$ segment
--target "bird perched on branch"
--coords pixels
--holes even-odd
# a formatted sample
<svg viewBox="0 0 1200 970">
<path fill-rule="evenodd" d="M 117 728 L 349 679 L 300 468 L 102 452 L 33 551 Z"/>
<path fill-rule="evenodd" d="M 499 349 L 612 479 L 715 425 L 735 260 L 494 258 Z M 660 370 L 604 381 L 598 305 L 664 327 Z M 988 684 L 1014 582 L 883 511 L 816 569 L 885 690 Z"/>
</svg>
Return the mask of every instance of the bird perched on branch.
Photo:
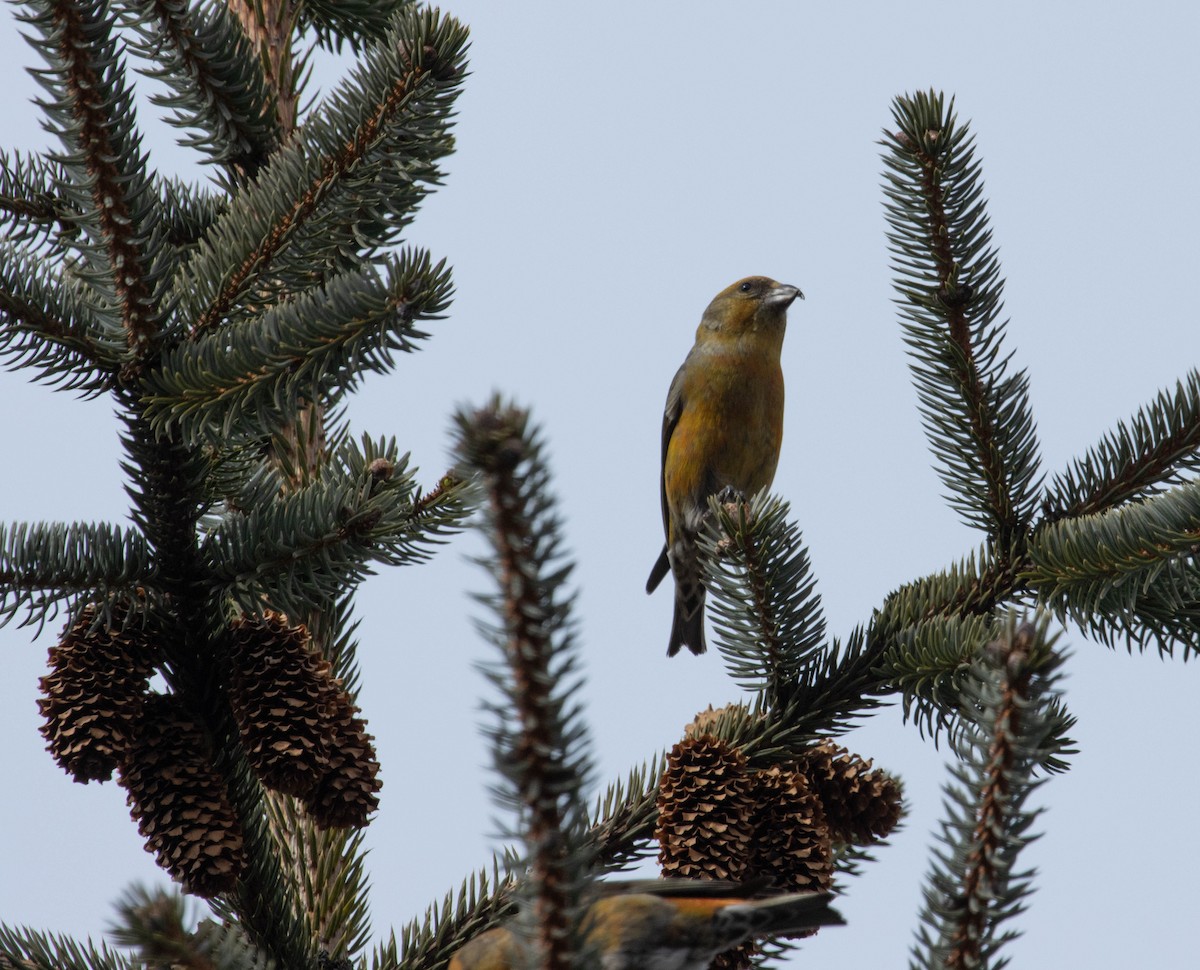
<svg viewBox="0 0 1200 970">
<path fill-rule="evenodd" d="M 667 656 L 674 656 L 685 645 L 696 655 L 706 651 L 704 628 L 705 591 L 700 579 L 697 540 L 708 510 L 708 498 L 729 489 L 748 497 L 772 484 L 782 441 L 784 386 L 780 360 L 788 306 L 803 295 L 798 288 L 756 275 L 739 281 L 720 292 L 705 309 L 693 347 L 670 384 L 663 421 L 662 442 L 661 500 L 666 543 L 647 580 L 647 593 L 653 592 L 669 570 L 675 575 L 675 604 Z"/>
<path fill-rule="evenodd" d="M 602 970 L 705 970 L 717 954 L 748 940 L 815 929 L 820 926 L 842 924 L 842 917 L 829 906 L 830 893 L 792 893 L 756 899 L 747 896 L 755 887 L 717 881 L 672 879 L 596 885 L 600 895 L 588 908 L 581 925 L 581 953 L 593 956 Z M 503 925 L 480 934 L 460 948 L 450 960 L 449 970 L 517 970 L 529 961 L 520 937 Z"/>
</svg>

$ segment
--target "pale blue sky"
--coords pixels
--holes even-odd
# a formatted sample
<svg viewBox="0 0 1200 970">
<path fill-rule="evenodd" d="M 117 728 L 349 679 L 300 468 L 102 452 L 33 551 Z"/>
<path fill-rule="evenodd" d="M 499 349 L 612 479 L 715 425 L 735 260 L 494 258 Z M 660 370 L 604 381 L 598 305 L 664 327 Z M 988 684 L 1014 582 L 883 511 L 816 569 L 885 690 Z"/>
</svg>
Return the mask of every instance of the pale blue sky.
<svg viewBox="0 0 1200 970">
<path fill-rule="evenodd" d="M 466 0 L 446 5 L 473 28 L 471 64 L 446 186 L 424 206 L 408 237 L 453 263 L 459 296 L 421 353 L 402 360 L 394 375 L 371 378 L 350 409 L 356 431 L 397 435 L 431 482 L 446 468 L 450 411 L 498 389 L 531 406 L 545 431 L 576 576 L 587 702 L 602 774 L 608 780 L 675 741 L 696 710 L 737 697 L 716 656 L 665 658 L 671 596 L 641 592 L 661 540 L 656 479 L 662 399 L 708 299 L 737 277 L 758 272 L 801 286 L 809 299 L 793 308 L 784 357 L 788 394 L 784 450 L 775 485 L 804 529 L 832 632 L 844 636 L 901 581 L 944 566 L 979 544 L 945 505 L 924 439 L 891 298 L 876 143 L 894 94 L 933 86 L 957 95 L 961 117 L 973 119 L 1004 274 L 1014 363 L 1028 368 L 1045 469 L 1052 473 L 1200 360 L 1191 288 L 1197 261 L 1200 7 L 1187 3 L 609 3 L 600 5 Z M 1193 742 L 1198 666 L 1106 649 L 1070 630 L 1067 696 L 1081 749 L 1071 771 L 1040 789 L 1043 837 L 1022 860 L 1040 870 L 1030 911 L 1013 924 L 1025 934 L 1009 951 L 1016 966 L 1185 966 L 1195 961 L 1198 759 Z M 458 539 L 427 566 L 388 572 L 369 581 L 361 598 L 363 705 L 384 766 L 382 808 L 368 833 L 376 933 L 400 925 L 486 860 L 493 824 L 477 702 L 487 689 L 472 663 L 488 653 L 470 625 L 485 577 L 466 560 L 478 543 Z M 57 626 L 31 644 L 27 629 L 0 632 L 4 798 L 0 799 L 0 920 L 79 935 L 100 933 L 127 883 L 161 878 L 130 820 L 117 784 L 76 786 L 49 760 L 37 731 L 36 685 Z M 845 743 L 903 777 L 912 812 L 907 825 L 839 903 L 850 924 L 807 943 L 797 965 L 904 966 L 942 798 L 943 758 L 891 709 L 865 722 Z M 7 421 L 0 519 L 121 520 L 126 512 L 114 423 L 106 400 L 82 402 L 2 373 L 0 389 Z M 21 66 L 33 61 L 4 8 L 0 36 L 9 96 L 0 107 L 6 147 L 45 145 Z M 147 143 L 163 169 L 187 172 L 187 159 L 143 111 Z"/>
</svg>

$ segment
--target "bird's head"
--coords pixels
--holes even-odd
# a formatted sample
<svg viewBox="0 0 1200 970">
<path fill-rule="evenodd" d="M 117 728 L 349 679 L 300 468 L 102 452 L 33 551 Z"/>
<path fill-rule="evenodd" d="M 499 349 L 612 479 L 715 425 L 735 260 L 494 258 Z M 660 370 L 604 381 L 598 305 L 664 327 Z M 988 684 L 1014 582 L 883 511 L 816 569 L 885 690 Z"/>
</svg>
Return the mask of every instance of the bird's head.
<svg viewBox="0 0 1200 970">
<path fill-rule="evenodd" d="M 803 299 L 804 295 L 797 287 L 780 283 L 764 276 L 751 276 L 735 282 L 720 292 L 710 303 L 703 316 L 700 327 L 701 332 L 707 330 L 730 336 L 753 332 L 782 332 L 786 324 L 786 309 L 798 298 Z"/>
</svg>

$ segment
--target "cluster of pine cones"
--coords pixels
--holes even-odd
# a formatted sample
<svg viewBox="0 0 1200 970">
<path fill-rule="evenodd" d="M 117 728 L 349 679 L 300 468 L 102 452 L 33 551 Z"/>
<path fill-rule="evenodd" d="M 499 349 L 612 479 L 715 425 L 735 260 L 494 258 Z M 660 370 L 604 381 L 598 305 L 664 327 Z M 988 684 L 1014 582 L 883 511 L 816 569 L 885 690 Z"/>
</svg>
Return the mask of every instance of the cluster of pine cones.
<svg viewBox="0 0 1200 970">
<path fill-rule="evenodd" d="M 812 745 L 794 762 L 755 769 L 741 750 L 707 730 L 722 713 L 709 710 L 698 717 L 683 741 L 671 748 L 659 787 L 656 837 L 660 845 L 659 862 L 664 877 L 731 880 L 761 884 L 765 892 L 827 891 L 831 888 L 837 846 L 868 846 L 886 837 L 895 828 L 903 813 L 901 785 L 891 776 L 829 741 Z M 718 970 L 751 966 L 755 944 L 749 943 L 722 954 L 712 964 Z"/>
<path fill-rule="evenodd" d="M 237 773 L 214 764 L 214 749 L 201 722 L 174 694 L 152 692 L 149 681 L 162 662 L 163 631 L 150 616 L 123 606 L 112 607 L 105 623 L 95 606 L 87 606 L 49 653 L 50 672 L 41 679 L 42 733 L 56 762 L 78 782 L 106 781 L 117 771 L 135 822 L 160 865 L 196 894 L 207 896 L 232 890 L 245 864 L 242 834 L 227 781 Z M 291 625 L 283 614 L 268 612 L 261 616 L 242 616 L 230 624 L 224 689 L 247 764 L 266 788 L 297 797 L 318 827 L 362 827 L 378 804 L 379 764 L 359 711 L 302 625 Z"/>
</svg>

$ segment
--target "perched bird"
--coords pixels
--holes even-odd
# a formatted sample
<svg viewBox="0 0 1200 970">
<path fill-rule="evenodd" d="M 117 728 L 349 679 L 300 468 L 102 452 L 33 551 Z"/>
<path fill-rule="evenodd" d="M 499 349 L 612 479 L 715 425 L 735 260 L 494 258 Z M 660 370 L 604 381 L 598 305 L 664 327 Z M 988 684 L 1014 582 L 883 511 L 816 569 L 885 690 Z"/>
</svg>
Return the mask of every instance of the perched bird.
<svg viewBox="0 0 1200 970">
<path fill-rule="evenodd" d="M 669 387 L 662 428 L 661 502 L 666 542 L 645 586 L 651 594 L 669 570 L 675 575 L 674 617 L 667 653 L 672 657 L 685 645 L 695 654 L 705 653 L 704 614 L 705 591 L 700 578 L 697 538 L 708 510 L 707 499 L 729 489 L 748 497 L 772 484 L 782 441 L 784 386 L 780 360 L 788 306 L 803 295 L 798 288 L 756 275 L 739 281 L 720 292 L 707 307 L 697 330 L 695 343 Z"/>
<path fill-rule="evenodd" d="M 582 923 L 583 953 L 593 955 L 602 970 L 705 970 L 716 955 L 749 939 L 803 931 L 844 922 L 838 913 L 829 906 L 829 893 L 793 893 L 758 899 L 735 894 L 744 890 L 737 885 L 696 880 L 664 880 L 658 889 L 643 882 L 633 882 L 628 891 L 601 890 L 604 894 L 589 906 Z M 450 960 L 449 970 L 515 970 L 527 963 L 525 949 L 519 937 L 503 925 L 480 934 L 459 949 Z"/>
</svg>

